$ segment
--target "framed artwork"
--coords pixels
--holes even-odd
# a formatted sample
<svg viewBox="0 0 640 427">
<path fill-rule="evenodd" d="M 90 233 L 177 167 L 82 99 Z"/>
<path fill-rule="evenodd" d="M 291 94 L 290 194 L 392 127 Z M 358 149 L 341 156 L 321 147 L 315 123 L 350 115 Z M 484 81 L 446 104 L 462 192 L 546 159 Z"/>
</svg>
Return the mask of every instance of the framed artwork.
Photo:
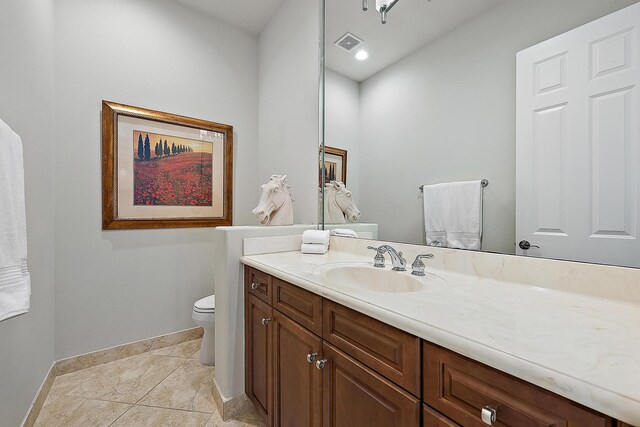
<svg viewBox="0 0 640 427">
<path fill-rule="evenodd" d="M 324 166 L 320 163 L 320 177 L 322 177 L 322 173 L 324 173 L 325 183 L 332 181 L 339 181 L 346 184 L 347 172 L 347 150 L 326 146 L 325 145 Z"/>
<path fill-rule="evenodd" d="M 199 227 L 207 227 L 232 225 L 233 126 L 120 104 L 102 101 L 102 230 L 123 229 Z"/>
</svg>

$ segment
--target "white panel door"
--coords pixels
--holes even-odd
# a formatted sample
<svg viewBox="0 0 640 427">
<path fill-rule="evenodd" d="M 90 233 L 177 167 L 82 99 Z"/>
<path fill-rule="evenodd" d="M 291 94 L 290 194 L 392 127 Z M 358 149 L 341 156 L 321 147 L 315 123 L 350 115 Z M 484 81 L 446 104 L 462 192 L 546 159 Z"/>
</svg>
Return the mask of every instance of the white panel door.
<svg viewBox="0 0 640 427">
<path fill-rule="evenodd" d="M 518 253 L 535 256 L 640 267 L 640 147 L 639 138 L 640 70 L 637 65 L 640 58 L 640 2 L 629 7 L 517 53 L 516 208 L 516 249 Z M 521 249 L 519 243 L 525 241 L 533 245 L 527 250 Z"/>
</svg>

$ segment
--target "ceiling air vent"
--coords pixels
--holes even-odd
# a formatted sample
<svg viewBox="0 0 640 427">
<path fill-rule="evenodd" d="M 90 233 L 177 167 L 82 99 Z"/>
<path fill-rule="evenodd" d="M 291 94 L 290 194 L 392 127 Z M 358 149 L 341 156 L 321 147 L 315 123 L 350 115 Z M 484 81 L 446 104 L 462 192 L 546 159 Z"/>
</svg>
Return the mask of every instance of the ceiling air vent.
<svg viewBox="0 0 640 427">
<path fill-rule="evenodd" d="M 334 43 L 334 44 L 345 51 L 350 52 L 358 46 L 363 42 L 360 38 L 348 32 Z"/>
</svg>

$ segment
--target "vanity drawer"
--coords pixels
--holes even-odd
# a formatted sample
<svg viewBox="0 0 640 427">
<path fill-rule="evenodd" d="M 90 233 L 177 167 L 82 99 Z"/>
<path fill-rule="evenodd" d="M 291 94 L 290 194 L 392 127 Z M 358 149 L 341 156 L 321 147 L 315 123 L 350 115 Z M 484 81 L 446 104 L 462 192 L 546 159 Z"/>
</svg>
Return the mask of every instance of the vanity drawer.
<svg viewBox="0 0 640 427">
<path fill-rule="evenodd" d="M 321 337 L 322 334 L 322 297 L 303 289 L 276 278 L 272 278 L 273 296 L 273 307 L 290 318 Z"/>
<path fill-rule="evenodd" d="M 496 409 L 497 419 L 493 425 L 500 426 L 529 427 L 597 427 L 609 427 L 613 424 L 611 419 L 587 409 L 562 397 L 484 365 L 429 343 L 424 342 L 423 351 L 424 376 L 423 385 L 423 398 L 426 403 L 456 422 L 466 427 L 479 427 L 488 425 L 482 421 L 482 409 L 490 406 Z"/>
<path fill-rule="evenodd" d="M 272 304 L 272 280 L 271 276 L 251 267 L 245 266 L 245 287 L 247 288 L 248 292 L 256 296 L 268 304 Z"/>
<path fill-rule="evenodd" d="M 420 396 L 420 339 L 393 327 L 350 309 L 325 299 L 323 303 L 323 339 L 407 390 L 416 396 Z"/>
</svg>

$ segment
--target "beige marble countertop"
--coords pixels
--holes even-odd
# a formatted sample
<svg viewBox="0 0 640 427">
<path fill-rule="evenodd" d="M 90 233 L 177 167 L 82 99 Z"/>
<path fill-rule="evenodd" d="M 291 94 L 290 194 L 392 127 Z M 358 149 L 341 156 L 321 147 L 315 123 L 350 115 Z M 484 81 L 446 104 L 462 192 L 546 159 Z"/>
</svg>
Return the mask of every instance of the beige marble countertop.
<svg viewBox="0 0 640 427">
<path fill-rule="evenodd" d="M 440 279 L 426 278 L 421 290 L 408 293 L 385 293 L 352 288 L 336 283 L 328 283 L 322 271 L 330 265 L 359 263 L 372 266 L 372 254 L 331 251 L 324 255 L 305 255 L 298 252 L 285 252 L 241 257 L 243 263 L 387 323 L 393 326 L 503 371 L 625 422 L 640 426 L 640 305 L 586 295 L 427 267 L 427 271 Z M 401 275 L 409 272 L 392 272 Z"/>
</svg>

